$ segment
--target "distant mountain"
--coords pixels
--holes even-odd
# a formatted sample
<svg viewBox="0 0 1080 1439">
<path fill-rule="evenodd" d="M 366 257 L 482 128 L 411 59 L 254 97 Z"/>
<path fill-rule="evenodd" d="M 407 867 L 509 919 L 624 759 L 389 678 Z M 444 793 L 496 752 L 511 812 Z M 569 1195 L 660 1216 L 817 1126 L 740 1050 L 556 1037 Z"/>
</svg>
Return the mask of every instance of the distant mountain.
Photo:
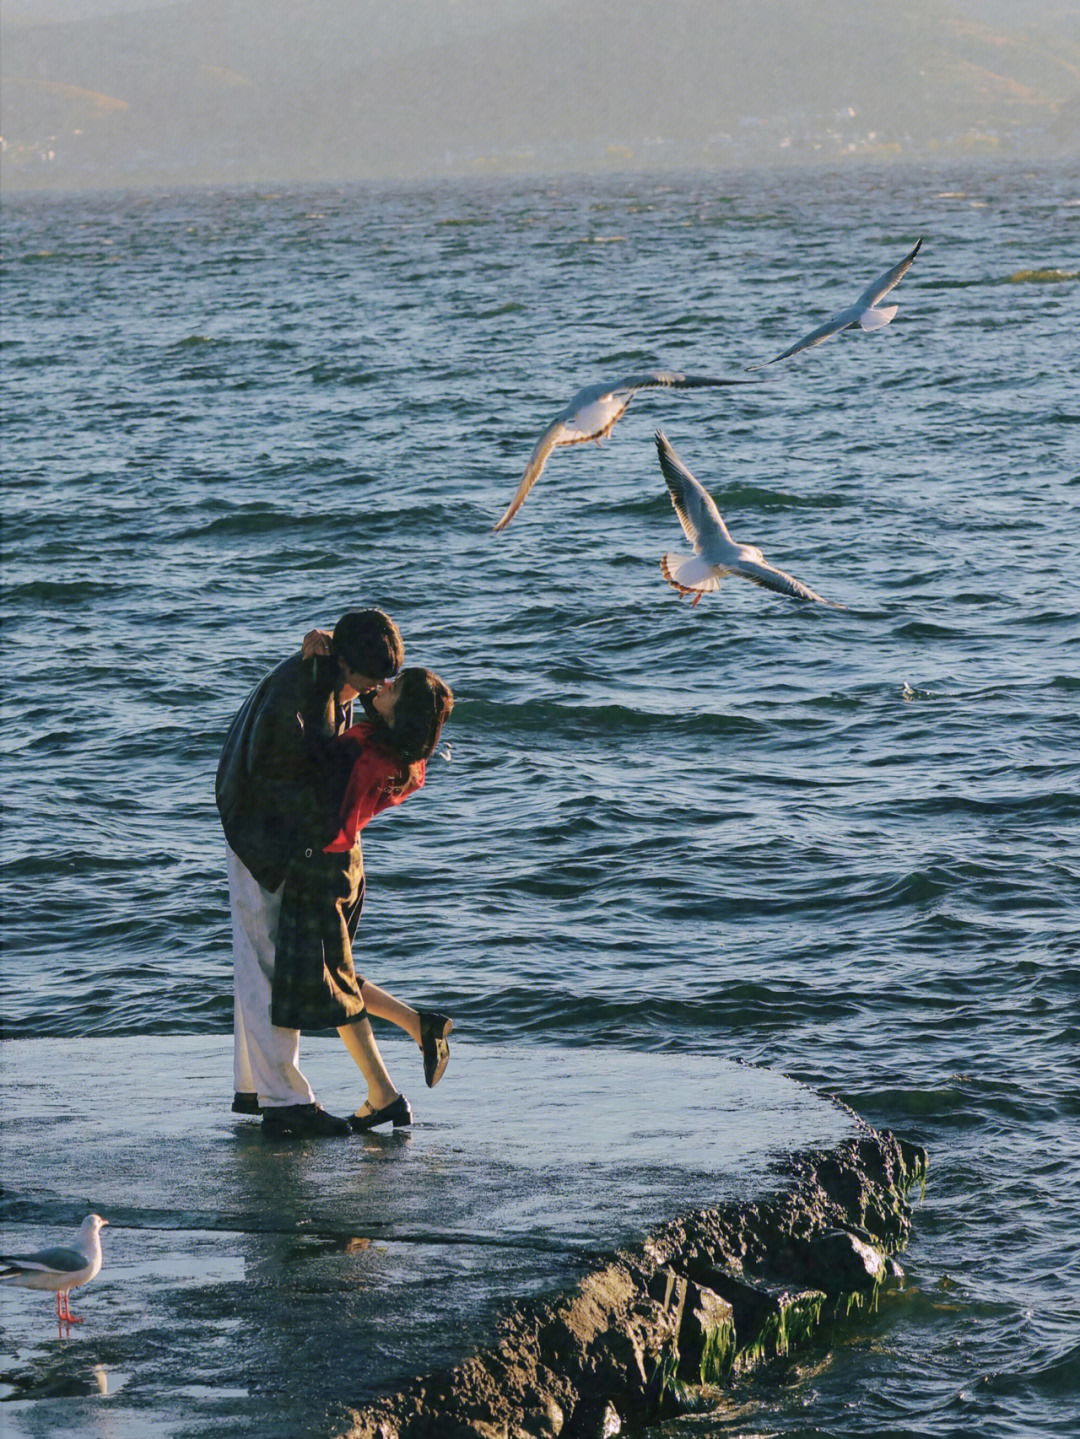
<svg viewBox="0 0 1080 1439">
<path fill-rule="evenodd" d="M 2 60 L 3 182 L 6 189 L 461 176 L 513 173 L 713 167 L 747 163 L 962 156 L 1043 157 L 1080 153 L 1080 5 L 1050 0 L 1038 10 L 1043 31 L 1020 25 L 1023 8 L 994 0 L 896 0 L 886 7 L 861 0 L 667 0 L 660 4 L 613 0 L 191 0 L 152 10 L 47 24 L 5 26 Z M 1009 8 L 1019 17 L 1012 26 L 986 24 L 977 16 Z"/>
</svg>

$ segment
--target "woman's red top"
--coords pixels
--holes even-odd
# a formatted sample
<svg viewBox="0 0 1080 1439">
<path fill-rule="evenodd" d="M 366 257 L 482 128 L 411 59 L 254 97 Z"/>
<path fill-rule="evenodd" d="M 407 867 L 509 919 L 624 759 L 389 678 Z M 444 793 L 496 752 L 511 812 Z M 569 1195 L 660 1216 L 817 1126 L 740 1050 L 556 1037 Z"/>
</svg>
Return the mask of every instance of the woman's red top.
<svg viewBox="0 0 1080 1439">
<path fill-rule="evenodd" d="M 346 786 L 341 812 L 341 829 L 333 841 L 324 847 L 326 852 L 348 851 L 353 848 L 360 832 L 373 817 L 389 806 L 398 804 L 423 785 L 425 776 L 424 761 L 419 762 L 419 781 L 409 780 L 403 789 L 398 788 L 401 782 L 402 762 L 387 751 L 368 741 L 374 726 L 369 723 L 359 723 L 345 730 L 335 743 L 352 746 L 356 751 Z"/>
</svg>

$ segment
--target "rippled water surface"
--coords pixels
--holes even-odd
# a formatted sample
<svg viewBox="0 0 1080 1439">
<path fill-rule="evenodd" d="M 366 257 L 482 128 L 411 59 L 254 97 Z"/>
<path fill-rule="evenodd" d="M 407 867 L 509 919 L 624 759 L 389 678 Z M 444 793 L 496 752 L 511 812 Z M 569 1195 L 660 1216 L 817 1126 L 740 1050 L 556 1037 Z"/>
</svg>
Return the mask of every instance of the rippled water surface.
<svg viewBox="0 0 1080 1439">
<path fill-rule="evenodd" d="M 454 685 L 458 704 L 424 794 L 365 835 L 369 891 L 358 949 L 367 970 L 402 994 L 452 1009 L 462 1034 L 741 1056 L 843 1095 L 869 1119 L 926 1143 L 932 1162 L 900 1293 L 834 1351 L 737 1387 L 720 1411 L 673 1426 L 684 1435 L 1075 1435 L 1080 1427 L 1080 969 L 1077 318 L 1080 313 L 1080 175 L 1072 171 L 968 170 L 405 189 L 11 200 L 4 207 L 4 1015 L 14 1036 L 229 1030 L 232 1004 L 226 885 L 211 781 L 225 727 L 249 688 L 309 629 L 355 604 L 380 603 L 400 621 L 411 660 L 431 665 Z M 786 347 L 922 237 L 923 251 L 895 294 L 900 316 L 880 334 L 847 333 L 733 391 L 639 395 L 604 447 L 557 451 L 513 525 L 493 534 L 537 435 L 578 385 L 657 365 L 729 375 Z M 733 579 L 692 609 L 659 576 L 659 555 L 684 546 L 651 443 L 657 425 L 713 494 L 733 533 L 845 608 L 804 607 Z"/>
</svg>

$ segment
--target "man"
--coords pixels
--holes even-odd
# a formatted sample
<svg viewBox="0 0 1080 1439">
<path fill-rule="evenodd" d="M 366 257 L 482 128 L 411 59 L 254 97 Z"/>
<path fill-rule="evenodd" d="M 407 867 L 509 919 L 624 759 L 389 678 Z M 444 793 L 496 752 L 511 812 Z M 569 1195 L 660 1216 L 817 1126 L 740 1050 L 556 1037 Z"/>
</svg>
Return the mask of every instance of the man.
<svg viewBox="0 0 1080 1439">
<path fill-rule="evenodd" d="M 350 1133 L 349 1123 L 323 1111 L 299 1066 L 299 1031 L 272 1026 L 270 1016 L 277 930 L 285 868 L 291 856 L 325 845 L 327 817 L 336 813 L 339 797 L 328 791 L 331 768 L 326 762 L 326 745 L 352 723 L 352 701 L 372 695 L 401 668 L 404 655 L 400 633 L 392 620 L 379 609 L 347 612 L 339 621 L 327 646 L 323 631 L 308 635 L 304 651 L 288 658 L 265 678 L 242 706 L 227 734 L 216 777 L 216 797 L 227 846 L 234 957 L 234 1112 L 263 1115 L 263 1129 L 269 1136 L 325 1137 Z"/>
</svg>

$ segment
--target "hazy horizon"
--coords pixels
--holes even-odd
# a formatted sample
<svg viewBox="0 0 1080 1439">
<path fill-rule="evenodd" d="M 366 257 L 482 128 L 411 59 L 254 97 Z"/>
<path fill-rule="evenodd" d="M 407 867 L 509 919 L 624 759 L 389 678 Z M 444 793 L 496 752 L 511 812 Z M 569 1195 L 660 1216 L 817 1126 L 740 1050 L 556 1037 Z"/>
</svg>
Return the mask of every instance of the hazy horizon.
<svg viewBox="0 0 1080 1439">
<path fill-rule="evenodd" d="M 406 8 L 369 0 L 142 0 L 8 0 L 3 16 L 3 184 L 6 191 L 201 184 L 437 178 L 931 159 L 1049 159 L 1080 154 L 1080 0 L 1045 0 L 1034 25 L 1007 0 L 920 0 L 903 11 L 865 6 L 860 0 L 671 0 L 665 7 L 601 0 L 416 0 Z"/>
</svg>

